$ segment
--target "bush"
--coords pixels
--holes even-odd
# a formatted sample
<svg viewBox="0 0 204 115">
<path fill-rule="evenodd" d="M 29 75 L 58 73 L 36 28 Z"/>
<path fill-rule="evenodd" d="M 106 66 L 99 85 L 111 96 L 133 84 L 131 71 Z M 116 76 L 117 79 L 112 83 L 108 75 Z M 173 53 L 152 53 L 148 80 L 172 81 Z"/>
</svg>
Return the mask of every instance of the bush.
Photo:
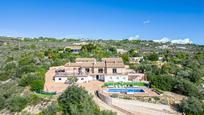
<svg viewBox="0 0 204 115">
<path fill-rule="evenodd" d="M 11 77 L 10 74 L 9 74 L 6 72 L 0 72 L 0 81 L 5 81 L 9 79 Z"/>
<path fill-rule="evenodd" d="M 194 113 L 195 114 L 203 111 L 202 105 L 203 107 L 201 100 L 200 102 L 197 98 L 193 97 L 190 97 L 187 99 L 182 100 L 181 105 L 180 103 L 180 108 L 181 112 L 184 112 L 188 114 L 189 113 Z"/>
<path fill-rule="evenodd" d="M 34 80 L 31 84 L 31 90 L 34 91 L 39 91 L 43 90 L 44 86 L 44 81 L 42 80 Z"/>
<path fill-rule="evenodd" d="M 153 53 L 147 56 L 146 58 L 151 61 L 158 61 L 159 57 L 159 55 L 157 53 L 153 52 Z"/>
<path fill-rule="evenodd" d="M 99 115 L 118 115 L 116 113 L 109 110 L 104 110 L 100 112 Z"/>
<path fill-rule="evenodd" d="M 56 104 L 52 104 L 50 105 L 39 114 L 40 115 L 56 115 L 57 112 L 61 110 L 60 109 L 58 105 Z"/>
<path fill-rule="evenodd" d="M 26 97 L 19 96 L 15 96 L 11 98 L 8 102 L 8 109 L 13 112 L 19 112 L 25 108 L 28 102 Z"/>
<path fill-rule="evenodd" d="M 88 115 L 94 115 L 100 112 L 100 110 L 99 108 L 92 99 L 92 98 L 84 88 L 76 86 L 77 85 L 73 85 L 71 86 L 65 90 L 65 91 L 58 99 L 59 104 L 62 108 L 63 113 L 67 115 L 81 115 L 86 113 Z"/>
<path fill-rule="evenodd" d="M 5 106 L 4 107 L 5 104 L 5 100 L 3 96 L 1 94 L 0 97 L 0 110 L 4 108 Z"/>
<path fill-rule="evenodd" d="M 63 94 L 58 98 L 58 102 L 61 108 L 62 108 L 63 114 L 70 115 L 81 115 L 85 114 L 90 115 L 114 115 L 116 114 L 110 111 L 100 111 L 100 110 L 96 103 L 92 100 L 92 96 L 90 96 L 86 90 L 84 88 L 76 86 L 77 85 L 71 85 L 71 86 L 67 88 Z"/>
<path fill-rule="evenodd" d="M 174 87 L 172 91 L 173 91 L 177 93 L 189 96 L 193 96 L 199 98 L 203 97 L 202 96 L 202 95 L 199 90 L 197 86 L 191 82 L 187 80 L 183 79 L 177 79 L 177 82 Z"/>
<path fill-rule="evenodd" d="M 24 74 L 20 80 L 19 83 L 20 86 L 25 86 L 23 87 L 30 85 L 31 85 L 31 84 L 36 78 L 37 77 L 33 74 Z"/>
<path fill-rule="evenodd" d="M 158 75 L 156 76 L 152 76 L 151 78 L 151 82 L 153 86 L 162 90 L 169 91 L 171 91 L 175 85 L 176 81 L 175 78 L 172 77 L 167 75 Z"/>
<path fill-rule="evenodd" d="M 31 94 L 29 98 L 29 104 L 35 105 L 42 101 L 44 99 L 40 97 L 35 94 Z"/>
</svg>

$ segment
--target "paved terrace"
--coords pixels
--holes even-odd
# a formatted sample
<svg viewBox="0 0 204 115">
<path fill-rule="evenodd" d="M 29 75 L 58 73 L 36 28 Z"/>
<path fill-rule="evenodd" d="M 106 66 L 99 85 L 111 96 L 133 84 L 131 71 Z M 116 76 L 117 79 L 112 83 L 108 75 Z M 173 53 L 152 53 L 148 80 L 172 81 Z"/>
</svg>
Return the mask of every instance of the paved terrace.
<svg viewBox="0 0 204 115">
<path fill-rule="evenodd" d="M 44 91 L 53 92 L 61 93 L 62 92 L 68 87 L 68 84 L 60 83 L 58 83 L 54 82 L 53 78 L 55 74 L 56 67 L 54 67 L 50 68 L 46 73 L 45 76 L 45 80 Z"/>
</svg>

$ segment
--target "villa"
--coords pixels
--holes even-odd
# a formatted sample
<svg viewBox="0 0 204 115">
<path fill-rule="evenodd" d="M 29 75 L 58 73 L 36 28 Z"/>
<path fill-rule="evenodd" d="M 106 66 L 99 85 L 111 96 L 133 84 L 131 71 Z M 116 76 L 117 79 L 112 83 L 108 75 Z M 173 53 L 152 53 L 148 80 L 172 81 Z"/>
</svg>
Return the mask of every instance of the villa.
<svg viewBox="0 0 204 115">
<path fill-rule="evenodd" d="M 144 61 L 144 57 L 142 56 L 140 57 L 133 57 L 130 59 L 130 63 L 141 63 L 139 62 Z"/>
<path fill-rule="evenodd" d="M 120 58 L 102 58 L 102 61 L 96 61 L 96 59 L 94 58 L 77 58 L 75 61 L 75 63 L 68 63 L 63 66 L 59 67 L 61 68 L 56 68 L 55 72 L 54 81 L 57 82 L 64 82 L 64 83 L 68 82 L 68 78 L 72 76 L 77 77 L 79 83 L 88 82 L 93 80 L 97 80 L 105 82 L 119 82 L 138 81 L 143 81 L 146 79 L 145 78 L 144 74 L 134 72 L 134 70 L 129 69 L 125 64 L 124 66 L 123 60 Z"/>
<path fill-rule="evenodd" d="M 129 52 L 127 50 L 121 49 L 116 49 L 117 53 L 119 54 L 123 54 Z"/>
<path fill-rule="evenodd" d="M 65 46 L 64 51 L 66 51 L 66 49 L 71 49 L 71 52 L 75 54 L 76 54 L 80 53 L 82 46 L 80 45 L 71 45 L 66 47 Z"/>
</svg>

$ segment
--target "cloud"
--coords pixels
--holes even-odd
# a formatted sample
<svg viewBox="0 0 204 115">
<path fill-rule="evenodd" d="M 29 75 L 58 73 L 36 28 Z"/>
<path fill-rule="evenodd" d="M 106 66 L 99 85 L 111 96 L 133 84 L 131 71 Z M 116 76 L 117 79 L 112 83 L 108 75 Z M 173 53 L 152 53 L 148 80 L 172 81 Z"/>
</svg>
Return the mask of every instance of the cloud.
<svg viewBox="0 0 204 115">
<path fill-rule="evenodd" d="M 148 20 L 143 21 L 143 24 L 148 24 L 152 21 Z"/>
<path fill-rule="evenodd" d="M 138 40 L 140 37 L 140 35 L 134 35 L 136 36 L 132 36 L 127 39 L 129 40 Z"/>
<path fill-rule="evenodd" d="M 193 42 L 188 38 L 184 39 L 172 40 L 171 43 L 180 44 L 192 44 Z"/>
<path fill-rule="evenodd" d="M 157 40 L 152 40 L 155 42 L 159 42 L 163 43 L 170 42 L 170 39 L 166 37 L 161 38 L 163 39 Z"/>
<path fill-rule="evenodd" d="M 174 44 L 192 44 L 193 43 L 189 38 L 181 39 L 176 39 L 172 40 L 166 37 L 161 38 L 163 39 L 157 40 L 153 40 L 154 42 L 165 43 L 170 42 Z"/>
</svg>

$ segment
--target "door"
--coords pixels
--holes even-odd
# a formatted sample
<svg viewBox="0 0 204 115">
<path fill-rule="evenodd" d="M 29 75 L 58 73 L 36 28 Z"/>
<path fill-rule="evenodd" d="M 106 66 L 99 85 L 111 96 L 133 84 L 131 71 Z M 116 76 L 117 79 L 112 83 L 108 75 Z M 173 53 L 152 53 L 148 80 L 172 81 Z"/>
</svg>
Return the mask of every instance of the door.
<svg viewBox="0 0 204 115">
<path fill-rule="evenodd" d="M 99 80 L 99 75 L 96 75 L 96 80 Z"/>
</svg>

